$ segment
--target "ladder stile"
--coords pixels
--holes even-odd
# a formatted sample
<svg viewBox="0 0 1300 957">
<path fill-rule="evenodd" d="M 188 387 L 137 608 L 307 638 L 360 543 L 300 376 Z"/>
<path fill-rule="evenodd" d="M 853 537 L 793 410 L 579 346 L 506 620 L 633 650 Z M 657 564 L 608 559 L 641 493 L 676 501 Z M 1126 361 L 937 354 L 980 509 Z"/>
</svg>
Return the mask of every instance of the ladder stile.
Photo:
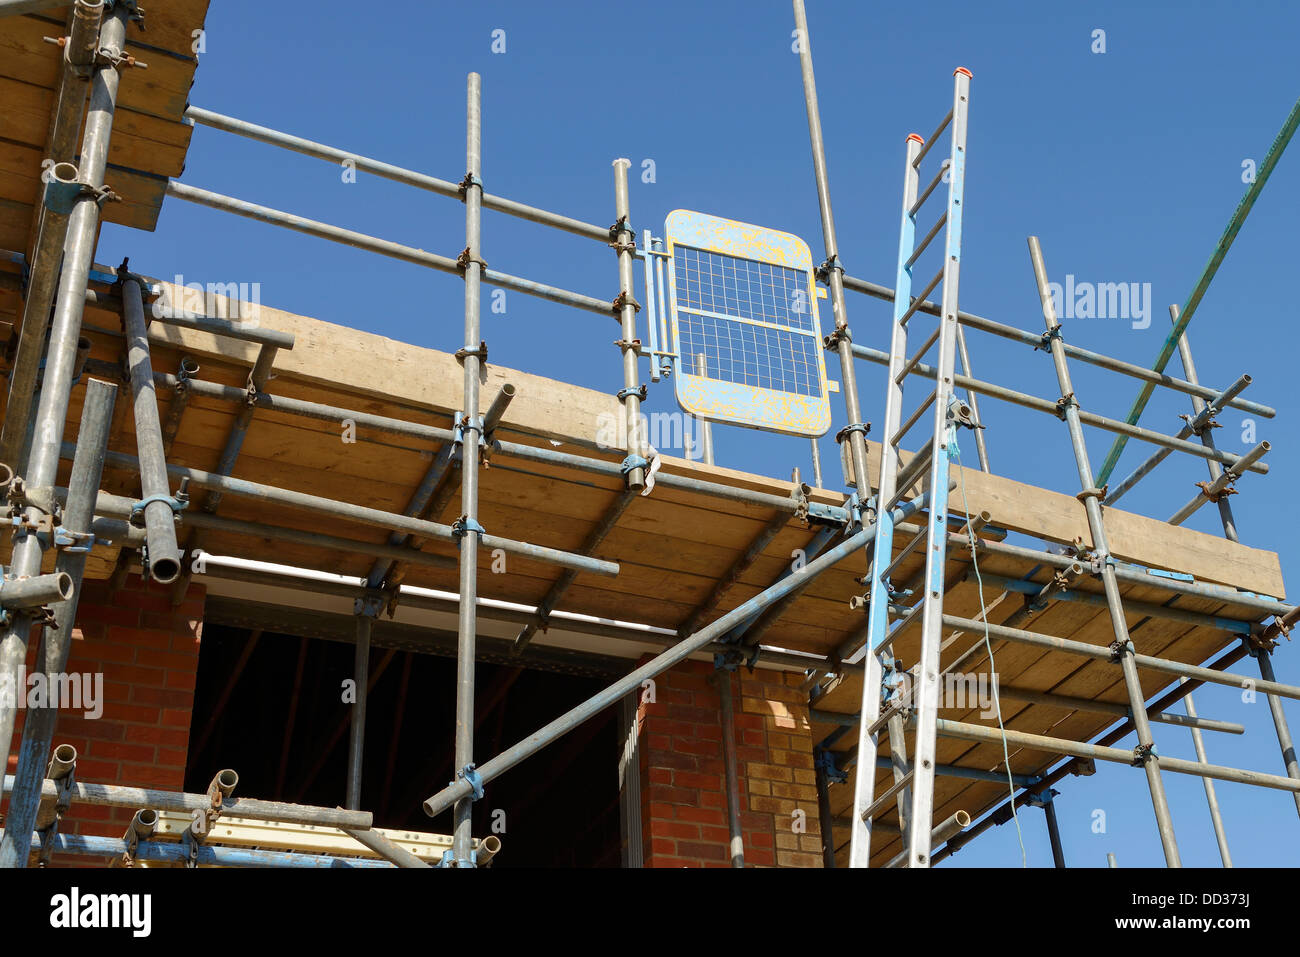
<svg viewBox="0 0 1300 957">
<path fill-rule="evenodd" d="M 920 162 L 934 145 L 913 134 L 908 137 L 885 412 L 885 424 L 875 501 L 877 528 L 869 581 L 867 642 L 849 866 L 869 867 L 872 817 L 897 798 L 908 867 L 929 867 L 930 859 L 939 693 L 939 658 L 942 635 L 950 463 L 959 424 L 970 424 L 953 392 L 959 330 L 957 318 L 970 71 L 960 68 L 954 72 L 953 106 L 934 135 L 950 132 L 950 156 L 919 200 Z M 884 694 L 891 690 L 891 709 L 900 705 L 892 655 L 890 574 L 903 558 L 893 559 L 894 521 L 890 511 L 900 493 L 927 473 L 930 496 L 929 514 L 925 530 L 925 570 L 920 600 L 904 613 L 903 623 L 920 618 L 922 636 L 919 666 L 908 704 L 917 718 L 913 756 L 895 755 L 895 783 L 879 797 L 875 797 L 874 774 Z M 903 425 L 903 382 L 921 359 L 937 343 L 934 388 Z M 939 324 L 914 357 L 908 358 L 907 324 L 930 291 L 942 284 Z M 912 268 L 942 227 L 945 231 L 943 266 L 914 304 Z M 948 181 L 948 207 L 918 246 L 915 215 L 946 172 Z M 933 432 L 907 467 L 901 466 L 901 438 L 929 412 L 933 415 Z M 903 743 L 901 733 L 891 736 L 891 752 Z M 882 650 L 890 656 L 887 664 L 881 661 Z M 887 669 L 892 688 L 884 687 Z"/>
<path fill-rule="evenodd" d="M 960 67 L 955 73 L 945 274 L 940 318 L 941 330 L 937 367 L 938 395 L 935 404 L 935 450 L 930 463 L 931 496 L 920 657 L 914 696 L 916 725 L 910 844 L 908 867 L 929 867 L 930 861 L 937 722 L 947 530 L 947 507 L 951 453 L 957 426 L 951 409 L 958 323 L 957 319 L 964 189 L 966 131 L 970 72 Z"/>
<path fill-rule="evenodd" d="M 882 443 L 877 494 L 877 532 L 874 544 L 869 596 L 867 638 L 854 805 L 850 851 L 850 867 L 867 867 L 869 862 L 871 820 L 863 818 L 861 812 L 873 803 L 875 762 L 877 755 L 877 735 L 870 731 L 880 714 L 883 671 L 877 656 L 887 636 L 889 623 L 889 599 L 884 574 L 892 559 L 893 522 L 888 503 L 894 498 L 894 484 L 899 464 L 897 450 L 887 441 Z M 903 390 L 896 377 L 906 359 L 907 333 L 903 318 L 908 309 L 911 287 L 911 270 L 905 263 L 915 244 L 915 217 L 910 211 L 919 187 L 919 176 L 915 161 L 923 145 L 919 136 L 912 134 L 907 139 L 896 293 L 894 304 L 890 362 L 886 401 L 884 434 L 889 437 L 897 431 L 901 420 Z M 866 482 L 859 480 L 861 493 L 865 496 Z"/>
</svg>

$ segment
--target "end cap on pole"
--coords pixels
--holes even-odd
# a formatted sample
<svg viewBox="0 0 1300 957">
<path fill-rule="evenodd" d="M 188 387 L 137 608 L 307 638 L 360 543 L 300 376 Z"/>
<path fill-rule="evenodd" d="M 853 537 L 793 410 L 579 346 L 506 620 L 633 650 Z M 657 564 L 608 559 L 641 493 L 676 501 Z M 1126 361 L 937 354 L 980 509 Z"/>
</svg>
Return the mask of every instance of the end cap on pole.
<svg viewBox="0 0 1300 957">
<path fill-rule="evenodd" d="M 954 76 L 960 74 L 964 75 L 968 78 L 973 78 L 973 73 L 968 69 L 964 67 L 957 67 L 954 71 Z"/>
<path fill-rule="evenodd" d="M 907 141 L 914 141 L 919 144 L 924 145 L 924 139 L 920 135 L 915 133 L 912 133 L 907 136 Z"/>
</svg>

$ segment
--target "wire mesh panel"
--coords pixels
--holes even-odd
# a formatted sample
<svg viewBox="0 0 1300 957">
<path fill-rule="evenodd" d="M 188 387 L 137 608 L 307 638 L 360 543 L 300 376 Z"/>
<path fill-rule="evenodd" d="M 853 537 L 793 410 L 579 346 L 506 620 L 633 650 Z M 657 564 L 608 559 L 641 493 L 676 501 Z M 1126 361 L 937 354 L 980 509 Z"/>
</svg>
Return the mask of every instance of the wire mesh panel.
<svg viewBox="0 0 1300 957">
<path fill-rule="evenodd" d="M 706 420 L 805 436 L 820 436 L 829 430 L 831 419 L 810 249 L 802 240 L 790 234 L 679 209 L 669 215 L 665 228 L 669 257 L 670 302 L 677 400 L 684 410 Z"/>
</svg>

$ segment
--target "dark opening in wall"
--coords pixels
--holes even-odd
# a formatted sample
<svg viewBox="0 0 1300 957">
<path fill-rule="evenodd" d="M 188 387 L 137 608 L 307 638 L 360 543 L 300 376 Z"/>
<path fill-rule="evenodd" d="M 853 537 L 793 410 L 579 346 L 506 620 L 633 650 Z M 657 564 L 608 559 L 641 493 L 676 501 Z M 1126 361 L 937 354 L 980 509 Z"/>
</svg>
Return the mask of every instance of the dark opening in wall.
<svg viewBox="0 0 1300 957">
<path fill-rule="evenodd" d="M 344 803 L 351 706 L 343 701 L 344 682 L 352 677 L 354 649 L 350 643 L 231 627 L 210 619 L 205 627 L 199 661 L 185 782 L 187 791 L 203 792 L 217 770 L 230 767 L 240 774 L 238 795 L 332 807 Z M 486 785 L 484 799 L 474 804 L 474 836 L 499 835 L 503 846 L 492 867 L 620 866 L 619 741 L 617 708 L 608 710 Z M 382 646 L 377 622 L 370 660 L 371 689 L 368 701 L 361 809 L 374 811 L 376 826 L 449 834 L 452 813 L 431 819 L 421 810 L 422 801 L 452 780 L 456 666 L 454 658 Z M 480 661 L 477 667 L 475 753 L 480 765 L 607 685 L 609 677 L 571 674 Z"/>
</svg>

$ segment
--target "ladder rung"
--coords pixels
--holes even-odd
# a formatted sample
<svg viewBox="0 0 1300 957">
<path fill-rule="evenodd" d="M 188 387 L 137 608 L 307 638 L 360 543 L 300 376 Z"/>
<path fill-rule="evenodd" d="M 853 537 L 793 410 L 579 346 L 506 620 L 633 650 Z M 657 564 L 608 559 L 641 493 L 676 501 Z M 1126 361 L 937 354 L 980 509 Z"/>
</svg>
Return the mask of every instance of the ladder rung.
<svg viewBox="0 0 1300 957">
<path fill-rule="evenodd" d="M 890 578 L 893 571 L 926 539 L 928 532 L 928 527 L 922 527 L 918 532 L 891 563 L 880 576 L 881 581 Z"/>
<path fill-rule="evenodd" d="M 951 163 L 950 159 L 944 161 L 939 170 L 930 183 L 911 207 L 908 213 L 909 216 L 914 216 L 941 182 L 945 172 L 949 169 Z"/>
<path fill-rule="evenodd" d="M 940 217 L 918 246 L 915 249 L 905 264 L 905 268 L 910 268 L 919 256 L 923 253 L 930 243 L 947 222 L 948 216 L 947 210 Z"/>
<path fill-rule="evenodd" d="M 907 463 L 897 476 L 896 483 L 896 488 L 893 498 L 886 506 L 891 509 L 895 507 L 905 494 L 907 489 L 917 480 L 922 472 L 927 468 L 932 457 L 935 443 L 933 437 L 922 450 Z"/>
<path fill-rule="evenodd" d="M 866 821 L 871 819 L 890 803 L 896 796 L 900 792 L 911 784 L 916 769 L 912 768 L 896 781 L 861 813 L 861 820 Z"/>
<path fill-rule="evenodd" d="M 899 703 L 891 706 L 879 716 L 868 729 L 868 734 L 874 736 L 884 729 L 892 718 L 902 713 L 907 710 L 907 706 L 903 703 Z"/>
<path fill-rule="evenodd" d="M 904 366 L 897 375 L 894 380 L 896 384 L 901 384 L 906 377 L 921 361 L 929 350 L 938 340 L 945 325 L 941 322 L 936 325 L 934 330 L 922 346 Z"/>
<path fill-rule="evenodd" d="M 919 168 L 920 164 L 932 146 L 942 134 L 953 118 L 953 111 L 950 109 L 938 126 L 928 139 L 926 139 L 921 149 L 912 162 L 913 166 Z"/>
<path fill-rule="evenodd" d="M 916 312 L 925 302 L 928 296 L 936 287 L 943 278 L 944 274 L 944 268 L 941 268 L 936 275 L 919 295 L 915 298 L 907 310 L 899 320 L 899 325 L 905 325 Z"/>
<path fill-rule="evenodd" d="M 905 435 L 916 423 L 935 400 L 938 390 L 937 386 L 927 397 L 912 414 L 906 422 L 890 440 L 891 445 L 897 448 Z"/>
</svg>

